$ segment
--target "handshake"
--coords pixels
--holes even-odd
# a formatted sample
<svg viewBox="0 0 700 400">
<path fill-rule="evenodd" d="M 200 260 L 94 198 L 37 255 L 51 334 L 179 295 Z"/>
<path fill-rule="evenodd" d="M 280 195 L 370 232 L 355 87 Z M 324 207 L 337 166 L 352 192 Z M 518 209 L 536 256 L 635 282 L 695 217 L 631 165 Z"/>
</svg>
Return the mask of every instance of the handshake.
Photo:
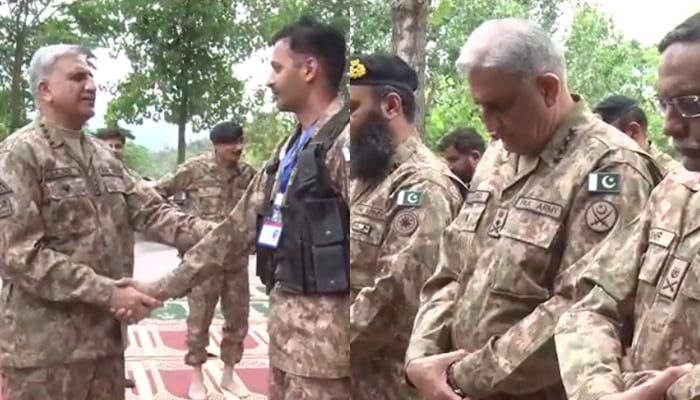
<svg viewBox="0 0 700 400">
<path fill-rule="evenodd" d="M 130 324 L 136 323 L 147 317 L 154 309 L 162 306 L 162 302 L 168 297 L 159 292 L 155 282 L 143 282 L 137 281 L 131 278 L 122 278 L 114 283 L 110 299 L 110 311 L 116 318 L 125 323 Z"/>
</svg>

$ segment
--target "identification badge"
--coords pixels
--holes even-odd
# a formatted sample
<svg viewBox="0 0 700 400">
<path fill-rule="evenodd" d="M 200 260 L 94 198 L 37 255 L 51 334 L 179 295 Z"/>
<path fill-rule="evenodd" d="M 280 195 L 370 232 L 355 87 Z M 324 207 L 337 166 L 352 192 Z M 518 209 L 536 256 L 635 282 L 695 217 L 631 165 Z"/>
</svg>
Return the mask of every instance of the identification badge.
<svg viewBox="0 0 700 400">
<path fill-rule="evenodd" d="M 282 231 L 282 224 L 271 220 L 266 220 L 263 224 L 258 239 L 258 245 L 269 248 L 273 249 L 277 248 L 279 243 Z"/>
</svg>

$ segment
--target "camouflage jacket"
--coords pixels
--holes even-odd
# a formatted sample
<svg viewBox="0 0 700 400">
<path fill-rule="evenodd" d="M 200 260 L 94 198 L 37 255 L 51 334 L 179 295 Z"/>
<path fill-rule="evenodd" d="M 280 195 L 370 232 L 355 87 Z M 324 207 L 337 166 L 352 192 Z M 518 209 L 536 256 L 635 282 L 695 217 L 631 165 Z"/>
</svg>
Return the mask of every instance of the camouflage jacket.
<svg viewBox="0 0 700 400">
<path fill-rule="evenodd" d="M 417 137 L 411 137 L 398 147 L 393 159 L 394 170 L 380 183 L 372 187 L 359 181 L 351 198 L 351 284 L 353 301 L 350 310 L 350 347 L 355 391 L 365 383 L 377 380 L 362 379 L 363 373 L 391 375 L 392 370 L 399 373 L 396 377 L 388 377 L 381 387 L 368 387 L 363 393 L 387 400 L 396 398 L 407 399 L 405 394 L 399 395 L 403 380 L 401 369 L 414 317 L 417 311 L 421 287 L 434 270 L 438 258 L 440 237 L 443 231 L 458 213 L 463 200 L 459 185 L 463 184 Z M 385 396 L 378 396 L 385 390 Z"/>
<path fill-rule="evenodd" d="M 657 146 L 652 143 L 651 142 L 649 147 L 648 152 L 651 156 L 657 163 L 661 170 L 664 176 L 665 176 L 677 168 L 682 166 L 678 161 L 674 159 L 668 154 L 660 150 Z"/>
<path fill-rule="evenodd" d="M 4 262 L 0 271 L 4 282 L 0 300 L 0 367 L 32 367 L 60 364 L 122 354 L 124 349 L 120 324 L 108 310 L 114 280 L 130 275 L 133 270 L 134 230 L 143 230 L 159 241 L 184 250 L 196 243 L 214 225 L 173 210 L 153 191 L 140 186 L 103 144 L 87 136 L 83 140 L 87 164 L 74 154 L 55 131 L 39 123 L 33 123 L 7 138 L 0 149 L 0 257 Z"/>
<path fill-rule="evenodd" d="M 295 296 L 274 288 L 270 295 L 270 313 L 268 321 L 268 330 L 270 338 L 269 356 L 271 365 L 282 370 L 302 376 L 329 378 L 349 376 L 349 353 L 348 324 L 349 296 Z M 230 258 L 250 253 L 254 249 L 256 241 L 255 232 L 257 217 L 263 206 L 265 185 L 268 175 L 264 167 L 256 175 L 239 202 L 228 217 L 185 255 L 182 264 L 159 282 L 159 286 L 165 295 L 172 297 L 182 296 L 193 286 L 220 270 Z M 337 191 L 348 201 L 348 171 L 343 149 L 347 147 L 349 124 L 327 153 L 326 164 Z M 315 125 L 313 135 L 317 134 L 321 127 L 345 105 L 338 98 L 328 107 Z M 286 148 L 291 136 L 279 146 Z"/>
<path fill-rule="evenodd" d="M 562 317 L 557 328 L 556 341 L 564 384 L 571 400 L 597 399 L 603 395 L 621 392 L 641 382 L 655 371 L 686 363 L 700 364 L 700 220 L 700 175 L 678 168 L 665 178 L 652 194 L 648 203 L 639 218 L 599 251 L 579 281 L 580 290 L 589 294 Z M 667 392 L 666 400 L 690 400 L 700 397 L 700 366 L 696 366 L 692 371 L 675 382 Z"/>
<path fill-rule="evenodd" d="M 454 366 L 455 380 L 472 400 L 503 395 L 518 398 L 563 398 L 553 338 L 556 320 L 573 302 L 572 277 L 576 275 L 574 263 L 597 244 L 614 235 L 619 226 L 632 220 L 639 212 L 660 175 L 653 161 L 633 141 L 591 114 L 579 98 L 576 107 L 554 132 L 551 140 L 538 157 L 525 157 L 506 152 L 501 143 L 492 144 L 477 167 L 470 192 L 460 213 L 444 234 L 439 267 L 423 288 L 421 304 L 407 354 L 407 361 L 453 349 L 465 349 L 470 353 Z"/>
<path fill-rule="evenodd" d="M 191 158 L 178 167 L 175 172 L 168 174 L 160 179 L 155 186 L 156 190 L 162 195 L 167 198 L 178 192 L 183 192 L 187 195 L 188 205 L 187 212 L 205 219 L 220 222 L 230 213 L 241 198 L 256 172 L 254 168 L 241 160 L 235 168 L 226 169 L 218 166 L 215 153 L 212 152 Z"/>
</svg>

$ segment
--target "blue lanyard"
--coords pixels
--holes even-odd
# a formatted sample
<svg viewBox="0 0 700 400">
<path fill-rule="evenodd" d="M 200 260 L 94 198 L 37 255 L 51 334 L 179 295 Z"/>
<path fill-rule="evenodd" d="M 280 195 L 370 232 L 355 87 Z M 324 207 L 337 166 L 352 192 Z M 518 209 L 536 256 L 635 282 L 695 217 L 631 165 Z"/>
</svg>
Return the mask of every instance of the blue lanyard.
<svg viewBox="0 0 700 400">
<path fill-rule="evenodd" d="M 281 162 L 281 168 L 279 183 L 279 193 L 285 193 L 293 170 L 296 165 L 298 153 L 303 149 L 309 140 L 315 124 L 315 123 L 305 129 L 301 135 L 297 139 L 293 146 L 287 150 Z"/>
</svg>

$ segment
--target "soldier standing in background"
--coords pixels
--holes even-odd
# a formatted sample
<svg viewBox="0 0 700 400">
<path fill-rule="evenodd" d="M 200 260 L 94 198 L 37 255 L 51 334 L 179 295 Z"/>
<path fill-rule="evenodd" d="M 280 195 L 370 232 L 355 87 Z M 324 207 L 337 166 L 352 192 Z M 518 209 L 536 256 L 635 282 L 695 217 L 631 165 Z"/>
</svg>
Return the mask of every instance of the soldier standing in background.
<svg viewBox="0 0 700 400">
<path fill-rule="evenodd" d="M 274 36 L 271 63 L 273 71 L 268 82 L 280 110 L 294 113 L 299 121 L 296 130 L 277 147 L 267 166 L 258 173 L 238 204 L 226 220 L 186 254 L 180 266 L 163 278 L 153 283 L 127 282 L 161 299 L 183 296 L 192 287 L 231 266 L 228 260 L 248 254 L 255 246 L 259 272 L 270 292 L 270 314 L 268 320 L 271 400 L 346 400 L 350 399 L 349 302 L 349 214 L 347 162 L 348 158 L 349 113 L 339 94 L 346 63 L 346 44 L 344 36 L 337 28 L 303 17 L 285 27 Z"/>
<path fill-rule="evenodd" d="M 8 137 L 0 146 L 0 270 L 3 281 L 0 309 L 0 367 L 2 371 L 2 397 L 6 400 L 120 400 L 125 398 L 124 325 L 111 314 L 110 310 L 126 309 L 126 319 L 145 317 L 160 302 L 131 288 L 118 286 L 116 281 L 133 273 L 134 230 L 145 231 L 160 242 L 185 250 L 201 239 L 213 224 L 174 210 L 152 190 L 144 190 L 104 145 L 83 133 L 84 125 L 94 114 L 96 89 L 84 50 L 75 45 L 50 45 L 36 51 L 30 65 L 30 86 L 39 111 L 37 120 Z"/>
<path fill-rule="evenodd" d="M 438 150 L 440 151 L 452 170 L 465 184 L 469 184 L 480 160 L 486 148 L 486 145 L 482 137 L 472 128 L 459 128 L 454 130 L 442 138 L 438 146 Z"/>
<path fill-rule="evenodd" d="M 206 348 L 209 343 L 209 330 L 217 304 L 221 298 L 221 310 L 225 320 L 221 345 L 221 358 L 225 365 L 220 386 L 240 397 L 247 395 L 246 391 L 234 378 L 234 366 L 241 360 L 244 348 L 243 342 L 248 330 L 249 300 L 248 257 L 244 255 L 234 261 L 237 266 L 224 269 L 222 275 L 212 277 L 193 289 L 188 295 L 187 341 L 188 351 L 185 357 L 185 364 L 193 366 L 194 372 L 189 392 L 190 399 L 198 400 L 207 398 L 202 366 L 208 358 Z M 174 173 L 168 174 L 158 181 L 155 188 L 165 199 L 179 192 L 185 193 L 189 206 L 187 212 L 209 221 L 220 222 L 230 213 L 241 198 L 256 172 L 254 168 L 241 159 L 244 146 L 243 128 L 233 122 L 224 122 L 215 126 L 210 133 L 210 139 L 214 147 L 212 152 L 188 159 Z"/>
<path fill-rule="evenodd" d="M 598 244 L 616 234 L 619 227 L 635 219 L 660 176 L 654 162 L 634 142 L 594 116 L 579 96 L 570 94 L 566 80 L 566 65 L 562 52 L 543 29 L 528 21 L 517 19 L 487 20 L 471 34 L 456 63 L 461 75 L 467 78 L 472 96 L 481 109 L 486 128 L 501 139 L 488 149 L 478 167 L 463 209 L 444 234 L 437 271 L 423 287 L 420 306 L 407 353 L 407 377 L 427 400 L 458 399 L 538 399 L 565 400 L 552 339 L 557 318 L 571 305 L 574 295 L 570 284 L 577 271 L 577 261 Z"/>
<path fill-rule="evenodd" d="M 437 264 L 441 234 L 459 211 L 467 187 L 420 140 L 413 122 L 415 111 L 415 91 L 419 82 L 415 71 L 399 57 L 374 54 L 353 59 L 350 65 L 350 173 L 356 185 L 351 196 L 351 249 L 350 258 L 351 278 L 350 341 L 353 399 L 411 400 L 418 396 L 404 381 L 403 362 L 414 317 L 418 309 L 420 289 Z"/>
<path fill-rule="evenodd" d="M 598 252 L 594 261 L 579 279 L 579 291 L 588 294 L 559 320 L 555 341 L 564 385 L 570 400 L 694 400 L 700 398 L 700 234 L 700 99 L 700 13 L 697 13 L 668 33 L 659 45 L 660 59 L 657 84 L 660 105 L 664 113 L 664 134 L 672 139 L 674 146 L 682 156 L 685 169 L 679 168 L 670 173 L 653 192 L 647 205 L 637 220 Z"/>
<path fill-rule="evenodd" d="M 132 175 L 146 181 L 150 181 L 150 178 L 142 177 L 127 167 L 125 161 L 125 151 L 127 138 L 133 140 L 134 136 L 128 130 L 117 127 L 108 127 L 104 128 L 101 128 L 96 131 L 94 136 L 99 139 L 111 149 L 116 158 L 124 163 L 124 168 Z"/>
<path fill-rule="evenodd" d="M 648 133 L 648 120 L 645 112 L 642 110 L 637 101 L 625 96 L 617 95 L 613 95 L 603 100 L 592 110 L 597 114 L 607 123 L 615 127 L 635 141 L 642 149 L 648 152 L 657 163 L 665 175 L 681 165 L 669 155 L 659 149 L 650 139 Z"/>
</svg>

